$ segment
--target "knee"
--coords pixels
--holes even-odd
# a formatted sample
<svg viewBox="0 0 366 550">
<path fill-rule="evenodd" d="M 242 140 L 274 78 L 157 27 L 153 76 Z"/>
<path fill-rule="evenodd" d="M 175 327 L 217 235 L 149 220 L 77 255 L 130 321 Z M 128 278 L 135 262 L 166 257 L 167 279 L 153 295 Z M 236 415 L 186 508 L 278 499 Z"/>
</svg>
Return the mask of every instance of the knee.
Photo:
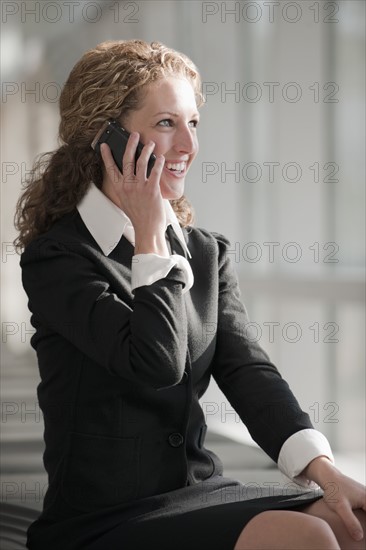
<svg viewBox="0 0 366 550">
<path fill-rule="evenodd" d="M 316 517 L 306 517 L 306 520 L 304 524 L 303 533 L 305 534 L 308 530 L 309 541 L 310 547 L 326 549 L 331 548 L 338 549 L 339 547 L 336 537 L 331 527 L 327 521 L 323 519 Z"/>
<path fill-rule="evenodd" d="M 305 548 L 321 550 L 339 550 L 339 546 L 335 535 L 331 527 L 326 520 L 318 517 L 312 517 L 300 512 L 292 511 L 285 511 L 280 519 L 281 525 L 285 524 L 285 531 L 294 539 L 298 540 L 300 548 Z"/>
<path fill-rule="evenodd" d="M 233 550 L 260 549 L 262 550 L 267 549 L 295 550 L 300 549 L 335 550 L 339 550 L 339 546 L 336 538 L 330 526 L 325 520 L 299 512 L 293 511 L 267 511 L 259 514 L 250 520 L 242 532 Z"/>
</svg>

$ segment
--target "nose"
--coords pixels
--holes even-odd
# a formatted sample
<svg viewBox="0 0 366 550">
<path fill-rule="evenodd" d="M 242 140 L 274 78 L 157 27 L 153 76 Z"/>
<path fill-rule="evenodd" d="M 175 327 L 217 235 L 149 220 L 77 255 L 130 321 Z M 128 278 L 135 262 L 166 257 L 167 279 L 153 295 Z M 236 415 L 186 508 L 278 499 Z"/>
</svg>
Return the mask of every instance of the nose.
<svg viewBox="0 0 366 550">
<path fill-rule="evenodd" d="M 195 128 L 183 125 L 175 132 L 174 144 L 174 148 L 177 152 L 182 153 L 191 154 L 197 153 L 198 149 L 198 141 Z"/>
</svg>

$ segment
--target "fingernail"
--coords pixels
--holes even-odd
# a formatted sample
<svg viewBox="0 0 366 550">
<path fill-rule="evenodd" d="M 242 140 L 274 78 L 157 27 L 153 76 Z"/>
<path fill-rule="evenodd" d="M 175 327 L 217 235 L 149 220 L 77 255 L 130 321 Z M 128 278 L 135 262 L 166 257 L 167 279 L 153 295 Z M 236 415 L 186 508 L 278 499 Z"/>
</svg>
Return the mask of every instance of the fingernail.
<svg viewBox="0 0 366 550">
<path fill-rule="evenodd" d="M 358 541 L 362 540 L 363 536 L 363 533 L 360 531 L 358 530 L 353 533 L 353 535 L 355 540 Z"/>
</svg>

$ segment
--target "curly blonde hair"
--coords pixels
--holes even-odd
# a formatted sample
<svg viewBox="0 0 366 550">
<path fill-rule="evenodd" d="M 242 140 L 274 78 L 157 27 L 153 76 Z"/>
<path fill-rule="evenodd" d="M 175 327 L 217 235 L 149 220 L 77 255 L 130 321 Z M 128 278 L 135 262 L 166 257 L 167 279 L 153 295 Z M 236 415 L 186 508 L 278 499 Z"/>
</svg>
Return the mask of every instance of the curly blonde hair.
<svg viewBox="0 0 366 550">
<path fill-rule="evenodd" d="M 149 84 L 167 76 L 180 76 L 188 79 L 194 90 L 198 108 L 204 101 L 201 91 L 201 80 L 197 68 L 187 56 L 170 48 L 159 42 L 148 43 L 141 40 L 105 41 L 85 53 L 72 70 L 63 88 L 60 98 L 60 111 L 59 140 L 61 144 L 57 150 L 41 154 L 36 160 L 17 203 L 14 221 L 19 234 L 13 242 L 18 252 L 38 235 L 47 231 L 56 220 L 74 209 L 86 192 L 91 180 L 101 189 L 103 179 L 102 160 L 91 147 L 91 142 L 103 123 L 109 119 L 122 119 L 132 110 L 137 109 Z M 193 222 L 193 211 L 184 195 L 178 199 L 170 201 L 181 225 L 188 226 Z"/>
</svg>

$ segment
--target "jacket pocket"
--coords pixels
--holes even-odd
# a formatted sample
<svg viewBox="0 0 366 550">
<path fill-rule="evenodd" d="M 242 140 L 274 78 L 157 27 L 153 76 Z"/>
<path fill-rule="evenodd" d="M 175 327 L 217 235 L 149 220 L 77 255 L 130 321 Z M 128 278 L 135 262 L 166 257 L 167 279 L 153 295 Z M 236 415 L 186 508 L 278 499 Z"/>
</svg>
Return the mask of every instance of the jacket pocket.
<svg viewBox="0 0 366 550">
<path fill-rule="evenodd" d="M 72 432 L 69 435 L 69 443 L 61 481 L 61 494 L 68 504 L 83 511 L 95 511 L 104 507 L 113 506 L 132 500 L 136 498 L 138 487 L 138 478 L 140 437 L 123 438 L 105 437 Z"/>
</svg>

